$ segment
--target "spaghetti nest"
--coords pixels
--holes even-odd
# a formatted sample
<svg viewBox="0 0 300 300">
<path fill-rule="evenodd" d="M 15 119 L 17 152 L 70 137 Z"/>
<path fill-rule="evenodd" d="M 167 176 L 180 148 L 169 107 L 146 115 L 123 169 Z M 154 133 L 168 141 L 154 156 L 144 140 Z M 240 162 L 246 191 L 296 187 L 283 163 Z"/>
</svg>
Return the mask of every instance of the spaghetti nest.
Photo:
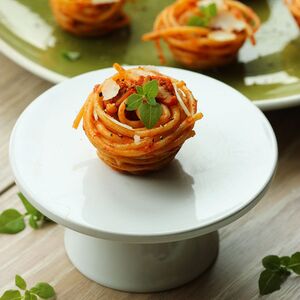
<svg viewBox="0 0 300 300">
<path fill-rule="evenodd" d="M 125 26 L 129 24 L 129 17 L 122 11 L 125 1 L 126 0 L 111 0 L 113 1 L 105 0 L 101 1 L 85 0 L 50 0 L 50 2 L 55 19 L 62 28 L 67 31 L 78 36 L 87 37 L 100 36 Z"/>
<path fill-rule="evenodd" d="M 153 31 L 142 36 L 144 41 L 154 41 L 158 52 L 161 63 L 165 64 L 165 58 L 160 43 L 160 38 L 166 42 L 176 61 L 189 68 L 204 69 L 224 65 L 230 63 L 235 57 L 237 53 L 248 37 L 255 44 L 254 35 L 260 25 L 260 21 L 258 17 L 251 8 L 237 1 L 229 0 L 177 0 L 175 3 L 165 8 L 157 17 L 155 21 Z M 215 5 L 216 15 L 208 21 L 207 16 L 203 14 L 204 8 L 209 5 Z M 203 21 L 195 24 L 189 21 L 196 17 Z"/>
<path fill-rule="evenodd" d="M 187 139 L 195 135 L 193 128 L 196 121 L 202 118 L 202 114 L 197 112 L 197 102 L 185 83 L 163 75 L 155 70 L 144 67 L 133 68 L 126 70 L 117 64 L 113 65 L 118 72 L 114 76 L 95 86 L 74 122 L 73 127 L 77 128 L 82 118 L 84 131 L 92 144 L 96 147 L 98 156 L 108 165 L 116 170 L 133 174 L 141 174 L 160 169 L 171 161 Z M 151 81 L 157 83 L 158 91 L 157 96 L 151 100 L 156 102 L 155 107 L 161 107 L 161 113 L 159 118 L 152 128 L 144 126 L 145 116 L 142 110 L 128 110 L 130 97 L 143 89 Z M 140 105 L 146 105 L 146 98 L 143 98 Z M 154 91 L 153 86 L 150 92 Z"/>
<path fill-rule="evenodd" d="M 300 0 L 285 0 L 286 3 L 288 7 L 295 19 L 299 26 L 300 26 Z"/>
</svg>

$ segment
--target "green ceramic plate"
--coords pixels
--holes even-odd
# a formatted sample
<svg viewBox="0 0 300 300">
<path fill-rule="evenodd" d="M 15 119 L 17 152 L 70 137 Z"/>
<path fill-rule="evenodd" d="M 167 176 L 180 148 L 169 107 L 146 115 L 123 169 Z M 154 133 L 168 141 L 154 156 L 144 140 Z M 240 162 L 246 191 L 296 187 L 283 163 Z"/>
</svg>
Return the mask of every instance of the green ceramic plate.
<svg viewBox="0 0 300 300">
<path fill-rule="evenodd" d="M 140 38 L 142 34 L 151 30 L 153 21 L 158 12 L 174 0 L 140 0 L 130 1 L 125 8 L 132 21 L 130 29 L 123 29 L 104 38 L 96 39 L 80 39 L 63 32 L 54 22 L 47 0 L 0 0 L 0 50 L 12 59 L 34 73 L 53 82 L 59 82 L 66 78 L 97 69 L 109 67 L 115 62 L 131 65 L 155 65 L 159 64 L 153 44 L 141 42 Z M 257 46 L 253 47 L 247 42 L 241 50 L 238 60 L 229 66 L 213 70 L 205 74 L 221 80 L 242 92 L 258 106 L 264 110 L 281 108 L 300 104 L 300 61 L 299 57 L 300 45 L 299 30 L 289 12 L 281 0 L 249 0 L 245 1 L 256 10 L 263 22 L 262 26 L 257 35 Z M 81 53 L 81 59 L 72 62 L 67 60 L 62 54 L 67 51 L 76 51 Z M 166 49 L 169 66 L 181 67 L 174 62 Z"/>
</svg>

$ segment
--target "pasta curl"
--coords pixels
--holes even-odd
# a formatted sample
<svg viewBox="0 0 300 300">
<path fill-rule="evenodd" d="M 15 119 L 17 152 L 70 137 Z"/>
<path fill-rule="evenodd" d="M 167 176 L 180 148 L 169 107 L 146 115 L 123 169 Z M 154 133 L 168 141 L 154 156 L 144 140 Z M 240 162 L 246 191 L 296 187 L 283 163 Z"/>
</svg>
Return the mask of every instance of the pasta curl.
<svg viewBox="0 0 300 300">
<path fill-rule="evenodd" d="M 165 59 L 160 42 L 161 39 L 165 41 L 177 62 L 189 68 L 200 69 L 205 69 L 225 65 L 231 62 L 235 58 L 237 53 L 248 37 L 255 44 L 254 34 L 258 29 L 260 25 L 260 20 L 253 10 L 247 6 L 237 1 L 231 0 L 216 0 L 208 2 L 210 3 L 219 3 L 218 14 L 207 26 L 197 26 L 188 24 L 189 19 L 193 16 L 201 15 L 200 7 L 209 1 L 207 0 L 177 0 L 175 3 L 165 8 L 157 17 L 154 24 L 153 31 L 144 35 L 142 39 L 145 41 L 154 41 L 158 52 L 160 63 L 165 64 Z"/>
<path fill-rule="evenodd" d="M 285 0 L 285 2 L 287 5 L 289 9 L 297 23 L 300 28 L 300 0 Z"/>
<path fill-rule="evenodd" d="M 122 11 L 125 1 L 126 0 L 104 1 L 98 3 L 91 0 L 50 0 L 51 7 L 55 18 L 59 25 L 66 31 L 81 37 L 94 37 L 103 35 L 128 25 L 129 19 L 127 15 Z"/>
<path fill-rule="evenodd" d="M 202 114 L 197 112 L 197 102 L 193 95 L 184 82 L 166 76 L 155 70 L 144 67 L 133 68 L 125 70 L 120 66 L 115 64 L 118 73 L 106 80 L 101 84 L 95 86 L 75 120 L 72 127 L 77 128 L 81 119 L 83 119 L 83 128 L 90 142 L 96 147 L 99 158 L 115 170 L 133 174 L 141 174 L 160 169 L 173 160 L 176 154 L 187 139 L 195 135 L 193 128 L 196 121 L 202 118 Z M 146 128 L 143 123 L 138 111 L 126 111 L 128 97 L 134 93 L 138 87 L 152 80 L 157 80 L 159 90 L 156 100 L 162 107 L 162 112 L 160 118 L 153 128 Z M 108 93 L 111 98 L 106 100 Z"/>
</svg>

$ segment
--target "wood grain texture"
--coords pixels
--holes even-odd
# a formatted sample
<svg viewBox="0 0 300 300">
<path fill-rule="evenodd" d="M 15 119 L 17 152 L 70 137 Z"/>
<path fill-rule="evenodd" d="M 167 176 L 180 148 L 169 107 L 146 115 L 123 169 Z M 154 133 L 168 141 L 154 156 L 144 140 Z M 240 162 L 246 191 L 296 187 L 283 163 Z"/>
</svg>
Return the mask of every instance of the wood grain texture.
<svg viewBox="0 0 300 300">
<path fill-rule="evenodd" d="M 8 163 L 8 143 L 10 134 L 16 120 L 25 107 L 41 93 L 50 87 L 52 85 L 27 72 L 0 54 L 0 192 L 12 183 L 13 179 Z"/>
<path fill-rule="evenodd" d="M 238 300 L 259 299 L 257 283 L 259 274 L 262 268 L 260 261 L 263 256 L 270 254 L 288 255 L 300 250 L 300 107 L 281 111 L 266 113 L 274 128 L 278 138 L 280 156 L 277 173 L 271 188 L 267 195 L 253 210 L 237 221 L 221 230 L 221 242 L 220 253 L 216 262 L 210 270 L 196 280 L 180 288 L 167 292 L 151 294 L 132 294 L 115 291 L 101 286 L 85 278 L 70 263 L 64 250 L 63 241 L 63 227 L 53 224 L 36 231 L 29 228 L 17 235 L 0 235 L 0 295 L 5 289 L 13 287 L 13 283 L 15 274 L 22 274 L 30 284 L 40 281 L 47 281 L 53 285 L 58 294 L 58 300 L 93 300 L 97 299 L 138 300 L 149 300 L 194 299 L 208 300 L 212 299 L 223 300 Z M 8 74 L 15 74 L 13 79 L 3 72 L 0 78 L 0 90 L 6 87 L 0 95 L 1 102 L 0 137 L 0 160 L 1 180 L 8 176 L 6 183 L 12 181 L 6 154 L 8 138 L 15 119 L 28 102 L 49 85 L 8 62 L 0 56 L 1 72 L 3 62 Z M 261 299 L 285 299 L 292 300 L 300 299 L 300 278 L 292 277 L 283 285 L 282 290 Z M 0 211 L 7 208 L 14 207 L 23 209 L 16 195 L 17 188 L 13 187 L 0 196 Z M 25 92 L 20 88 L 22 97 L 15 91 L 19 85 L 23 85 L 22 77 L 30 88 Z M 10 105 L 3 100 L 8 97 L 13 104 Z M 1 105 L 6 104 L 7 115 Z M 12 79 L 19 83 L 11 86 Z"/>
</svg>

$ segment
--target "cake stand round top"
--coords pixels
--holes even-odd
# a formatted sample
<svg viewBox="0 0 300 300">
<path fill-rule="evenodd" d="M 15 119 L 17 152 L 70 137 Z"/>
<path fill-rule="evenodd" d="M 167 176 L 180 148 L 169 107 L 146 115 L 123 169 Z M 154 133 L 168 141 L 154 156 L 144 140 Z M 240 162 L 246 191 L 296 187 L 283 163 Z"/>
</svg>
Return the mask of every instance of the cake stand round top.
<svg viewBox="0 0 300 300">
<path fill-rule="evenodd" d="M 185 81 L 198 100 L 198 110 L 204 113 L 204 118 L 195 125 L 196 136 L 186 142 L 172 163 L 160 171 L 143 176 L 136 176 L 121 174 L 111 169 L 98 159 L 94 148 L 87 139 L 82 129 L 73 130 L 72 123 L 78 111 L 95 84 L 101 82 L 116 72 L 110 68 L 88 73 L 63 82 L 47 91 L 30 104 L 17 121 L 11 137 L 10 150 L 10 161 L 17 184 L 29 201 L 51 219 L 65 226 L 82 233 L 101 238 L 130 242 L 160 242 L 184 239 L 213 231 L 238 218 L 253 206 L 264 194 L 273 176 L 277 161 L 277 145 L 273 130 L 264 115 L 242 95 L 228 86 L 211 78 L 189 71 L 165 67 L 159 67 L 161 72 L 172 77 Z"/>
</svg>

